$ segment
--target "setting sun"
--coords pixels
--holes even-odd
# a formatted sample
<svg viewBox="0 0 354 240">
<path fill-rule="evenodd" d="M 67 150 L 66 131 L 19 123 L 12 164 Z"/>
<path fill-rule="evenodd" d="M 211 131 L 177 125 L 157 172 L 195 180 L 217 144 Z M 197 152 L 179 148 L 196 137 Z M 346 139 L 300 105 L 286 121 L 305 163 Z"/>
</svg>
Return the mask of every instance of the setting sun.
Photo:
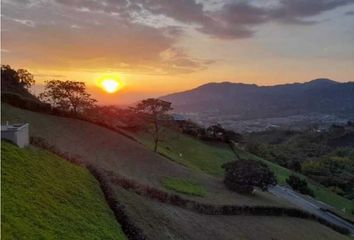
<svg viewBox="0 0 354 240">
<path fill-rule="evenodd" d="M 119 90 L 121 86 L 121 85 L 117 80 L 113 79 L 105 79 L 101 82 L 101 86 L 106 92 L 111 93 L 113 93 Z"/>
</svg>

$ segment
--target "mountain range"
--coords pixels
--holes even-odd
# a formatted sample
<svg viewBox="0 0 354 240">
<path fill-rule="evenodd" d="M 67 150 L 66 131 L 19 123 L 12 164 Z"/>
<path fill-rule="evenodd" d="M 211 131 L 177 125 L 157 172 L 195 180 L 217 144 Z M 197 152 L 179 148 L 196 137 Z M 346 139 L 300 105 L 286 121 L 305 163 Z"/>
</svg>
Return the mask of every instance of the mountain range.
<svg viewBox="0 0 354 240">
<path fill-rule="evenodd" d="M 328 114 L 351 119 L 354 117 L 354 82 L 350 82 L 342 83 L 327 79 L 322 78 L 303 83 L 298 83 L 270 86 L 260 86 L 253 84 L 233 83 L 229 82 L 213 83 L 209 83 L 187 91 L 175 93 L 161 97 L 161 99 L 172 102 L 175 111 L 182 113 L 205 113 L 213 115 L 234 115 L 238 119 L 246 119 L 267 118 L 284 117 L 296 115 L 317 114 Z"/>
</svg>

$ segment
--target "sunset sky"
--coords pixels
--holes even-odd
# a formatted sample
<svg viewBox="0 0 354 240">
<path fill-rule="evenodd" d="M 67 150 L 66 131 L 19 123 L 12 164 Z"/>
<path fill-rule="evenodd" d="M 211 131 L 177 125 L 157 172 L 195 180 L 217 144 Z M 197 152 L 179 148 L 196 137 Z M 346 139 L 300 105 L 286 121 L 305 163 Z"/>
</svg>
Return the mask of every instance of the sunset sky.
<svg viewBox="0 0 354 240">
<path fill-rule="evenodd" d="M 2 0 L 2 64 L 9 64 L 15 68 L 25 68 L 34 74 L 37 82 L 36 91 L 40 91 L 43 81 L 52 79 L 86 81 L 91 93 L 103 103 L 125 104 L 150 96 L 159 96 L 167 93 L 189 89 L 208 82 L 218 82 L 227 81 L 271 85 L 280 83 L 301 82 L 323 77 L 345 82 L 354 80 L 354 0 L 203 0 L 37 0 Z M 124 84 L 123 89 L 113 94 L 106 94 L 95 85 L 104 76 L 118 78 Z"/>
</svg>

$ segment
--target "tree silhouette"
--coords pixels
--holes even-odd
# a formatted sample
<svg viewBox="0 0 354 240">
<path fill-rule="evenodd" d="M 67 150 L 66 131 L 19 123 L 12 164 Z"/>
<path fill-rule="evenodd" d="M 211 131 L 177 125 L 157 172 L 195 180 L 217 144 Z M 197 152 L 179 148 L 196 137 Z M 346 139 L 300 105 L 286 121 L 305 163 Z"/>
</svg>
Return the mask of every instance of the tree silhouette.
<svg viewBox="0 0 354 240">
<path fill-rule="evenodd" d="M 11 66 L 7 65 L 2 65 L 1 68 L 1 74 L 2 90 L 14 89 L 21 90 L 30 88 L 35 82 L 33 75 L 28 71 L 25 69 L 20 69 L 16 70 L 11 68 Z"/>
<path fill-rule="evenodd" d="M 87 109 L 92 108 L 96 102 L 86 90 L 86 86 L 84 82 L 69 81 L 51 80 L 52 81 L 47 81 L 45 87 L 45 91 L 38 96 L 41 100 L 51 104 L 53 106 L 65 111 L 72 111 L 76 115 L 80 111 Z"/>
<path fill-rule="evenodd" d="M 159 131 L 160 133 L 161 125 L 161 121 L 169 118 L 167 117 L 166 113 L 171 110 L 172 110 L 171 103 L 169 102 L 158 99 L 153 98 L 149 98 L 138 103 L 134 109 L 136 112 L 142 114 L 143 117 L 148 120 L 148 122 L 152 123 L 153 127 L 152 133 L 154 142 L 154 152 L 157 152 L 158 144 L 160 140 Z"/>
<path fill-rule="evenodd" d="M 27 89 L 29 88 L 35 83 L 33 75 L 25 69 L 19 69 L 18 68 L 17 73 L 19 80 L 20 85 Z"/>
</svg>

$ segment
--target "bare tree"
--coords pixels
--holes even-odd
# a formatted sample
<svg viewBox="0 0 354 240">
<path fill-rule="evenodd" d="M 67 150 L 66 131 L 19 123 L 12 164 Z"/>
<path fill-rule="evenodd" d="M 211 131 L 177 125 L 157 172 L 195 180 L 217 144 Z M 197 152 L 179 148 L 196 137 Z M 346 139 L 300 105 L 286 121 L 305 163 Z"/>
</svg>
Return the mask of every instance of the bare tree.
<svg viewBox="0 0 354 240">
<path fill-rule="evenodd" d="M 68 81 L 52 80 L 46 82 L 45 91 L 38 96 L 41 100 L 51 104 L 53 106 L 65 111 L 72 111 L 76 115 L 80 111 L 85 109 L 92 108 L 97 101 L 91 97 L 91 96 L 86 90 L 86 86 L 84 82 Z"/>
<path fill-rule="evenodd" d="M 134 109 L 137 113 L 143 114 L 143 116 L 147 119 L 149 123 L 152 123 L 153 127 L 152 132 L 154 143 L 154 152 L 157 152 L 158 144 L 160 140 L 159 131 L 160 133 L 161 125 L 161 121 L 165 119 L 168 119 L 166 115 L 168 111 L 172 110 L 171 103 L 169 102 L 158 99 L 153 98 L 149 98 L 138 103 Z"/>
</svg>

